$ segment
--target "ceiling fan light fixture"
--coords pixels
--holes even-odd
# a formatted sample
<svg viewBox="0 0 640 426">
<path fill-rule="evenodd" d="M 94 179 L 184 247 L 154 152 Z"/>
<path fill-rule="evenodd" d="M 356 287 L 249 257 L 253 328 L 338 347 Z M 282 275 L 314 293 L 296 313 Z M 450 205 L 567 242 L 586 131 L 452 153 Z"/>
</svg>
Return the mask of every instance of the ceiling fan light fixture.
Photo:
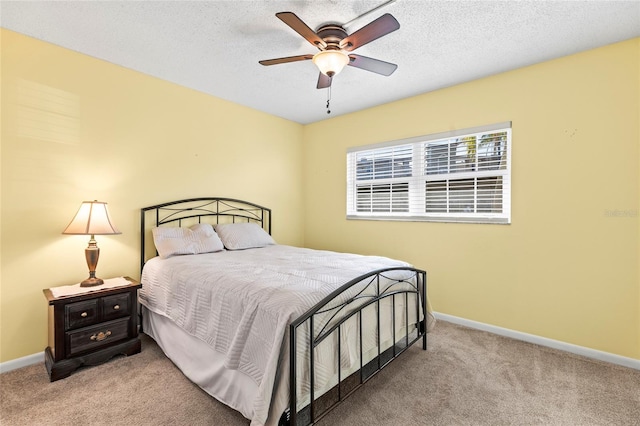
<svg viewBox="0 0 640 426">
<path fill-rule="evenodd" d="M 342 70 L 350 61 L 349 56 L 341 50 L 326 50 L 316 53 L 313 57 L 313 62 L 323 74 L 329 77 L 339 74 Z"/>
</svg>

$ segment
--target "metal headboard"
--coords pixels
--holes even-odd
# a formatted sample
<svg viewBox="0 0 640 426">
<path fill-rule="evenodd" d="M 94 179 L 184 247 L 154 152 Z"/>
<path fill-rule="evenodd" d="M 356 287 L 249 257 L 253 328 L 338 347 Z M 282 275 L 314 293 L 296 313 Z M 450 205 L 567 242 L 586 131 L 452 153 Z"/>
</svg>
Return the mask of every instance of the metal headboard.
<svg viewBox="0 0 640 426">
<path fill-rule="evenodd" d="M 196 223 L 210 223 L 214 224 L 223 223 L 250 222 L 257 223 L 271 235 L 271 209 L 249 202 L 230 198 L 210 197 L 203 197 L 168 202 L 152 206 L 141 208 L 141 254 L 140 263 L 141 271 L 147 259 L 146 252 L 147 248 L 146 241 L 150 237 L 152 242 L 151 229 L 158 226 L 174 226 L 178 227 L 189 226 Z"/>
</svg>

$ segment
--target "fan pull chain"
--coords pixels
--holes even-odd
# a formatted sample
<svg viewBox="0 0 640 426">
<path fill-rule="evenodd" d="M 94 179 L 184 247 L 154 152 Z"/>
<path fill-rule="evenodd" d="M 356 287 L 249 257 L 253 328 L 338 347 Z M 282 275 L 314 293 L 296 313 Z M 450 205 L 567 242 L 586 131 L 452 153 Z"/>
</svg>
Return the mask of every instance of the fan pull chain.
<svg viewBox="0 0 640 426">
<path fill-rule="evenodd" d="M 331 112 L 329 108 L 330 108 L 331 92 L 331 85 L 330 87 L 329 85 L 327 94 L 328 94 L 326 107 L 327 109 L 327 114 L 330 114 Z"/>
</svg>

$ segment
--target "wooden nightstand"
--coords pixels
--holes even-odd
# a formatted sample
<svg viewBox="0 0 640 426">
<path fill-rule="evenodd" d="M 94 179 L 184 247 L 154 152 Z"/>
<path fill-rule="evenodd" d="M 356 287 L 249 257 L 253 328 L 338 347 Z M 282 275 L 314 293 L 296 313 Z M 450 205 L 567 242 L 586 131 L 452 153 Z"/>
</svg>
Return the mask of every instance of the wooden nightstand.
<svg viewBox="0 0 640 426">
<path fill-rule="evenodd" d="M 67 377 L 78 368 L 85 365 L 96 365 L 106 361 L 118 354 L 131 355 L 141 352 L 141 343 L 138 336 L 137 291 L 141 286 L 140 282 L 124 276 L 124 285 L 112 288 L 98 289 L 85 293 L 55 297 L 50 288 L 43 290 L 49 305 L 49 345 L 45 350 L 45 363 L 51 382 Z"/>
</svg>

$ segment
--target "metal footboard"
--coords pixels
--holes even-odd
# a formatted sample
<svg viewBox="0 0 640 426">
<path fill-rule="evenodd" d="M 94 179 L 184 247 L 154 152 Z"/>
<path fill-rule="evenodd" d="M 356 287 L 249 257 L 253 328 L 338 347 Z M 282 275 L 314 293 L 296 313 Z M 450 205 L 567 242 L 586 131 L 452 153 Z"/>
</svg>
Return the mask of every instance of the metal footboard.
<svg viewBox="0 0 640 426">
<path fill-rule="evenodd" d="M 292 323 L 289 330 L 290 392 L 290 406 L 281 418 L 280 424 L 308 425 L 316 422 L 422 337 L 424 351 L 427 347 L 426 323 L 427 307 L 426 271 L 405 267 L 396 267 L 376 270 L 354 279 L 337 289 Z M 319 365 L 315 357 L 323 356 L 322 372 L 326 373 L 326 353 L 320 356 L 319 346 L 328 339 L 336 348 L 333 357 L 337 380 L 335 386 L 330 382 L 327 389 L 315 390 L 324 384 L 316 383 Z M 343 372 L 343 358 L 354 358 L 353 348 L 357 348 L 355 356 L 359 359 L 359 365 L 347 369 L 347 373 Z M 368 347 L 364 337 L 367 333 L 374 336 L 373 348 Z M 303 391 L 299 391 L 302 370 L 306 377 L 306 383 Z M 390 336 L 384 336 L 384 330 L 389 330 Z M 397 334 L 404 328 L 404 333 Z"/>
</svg>

